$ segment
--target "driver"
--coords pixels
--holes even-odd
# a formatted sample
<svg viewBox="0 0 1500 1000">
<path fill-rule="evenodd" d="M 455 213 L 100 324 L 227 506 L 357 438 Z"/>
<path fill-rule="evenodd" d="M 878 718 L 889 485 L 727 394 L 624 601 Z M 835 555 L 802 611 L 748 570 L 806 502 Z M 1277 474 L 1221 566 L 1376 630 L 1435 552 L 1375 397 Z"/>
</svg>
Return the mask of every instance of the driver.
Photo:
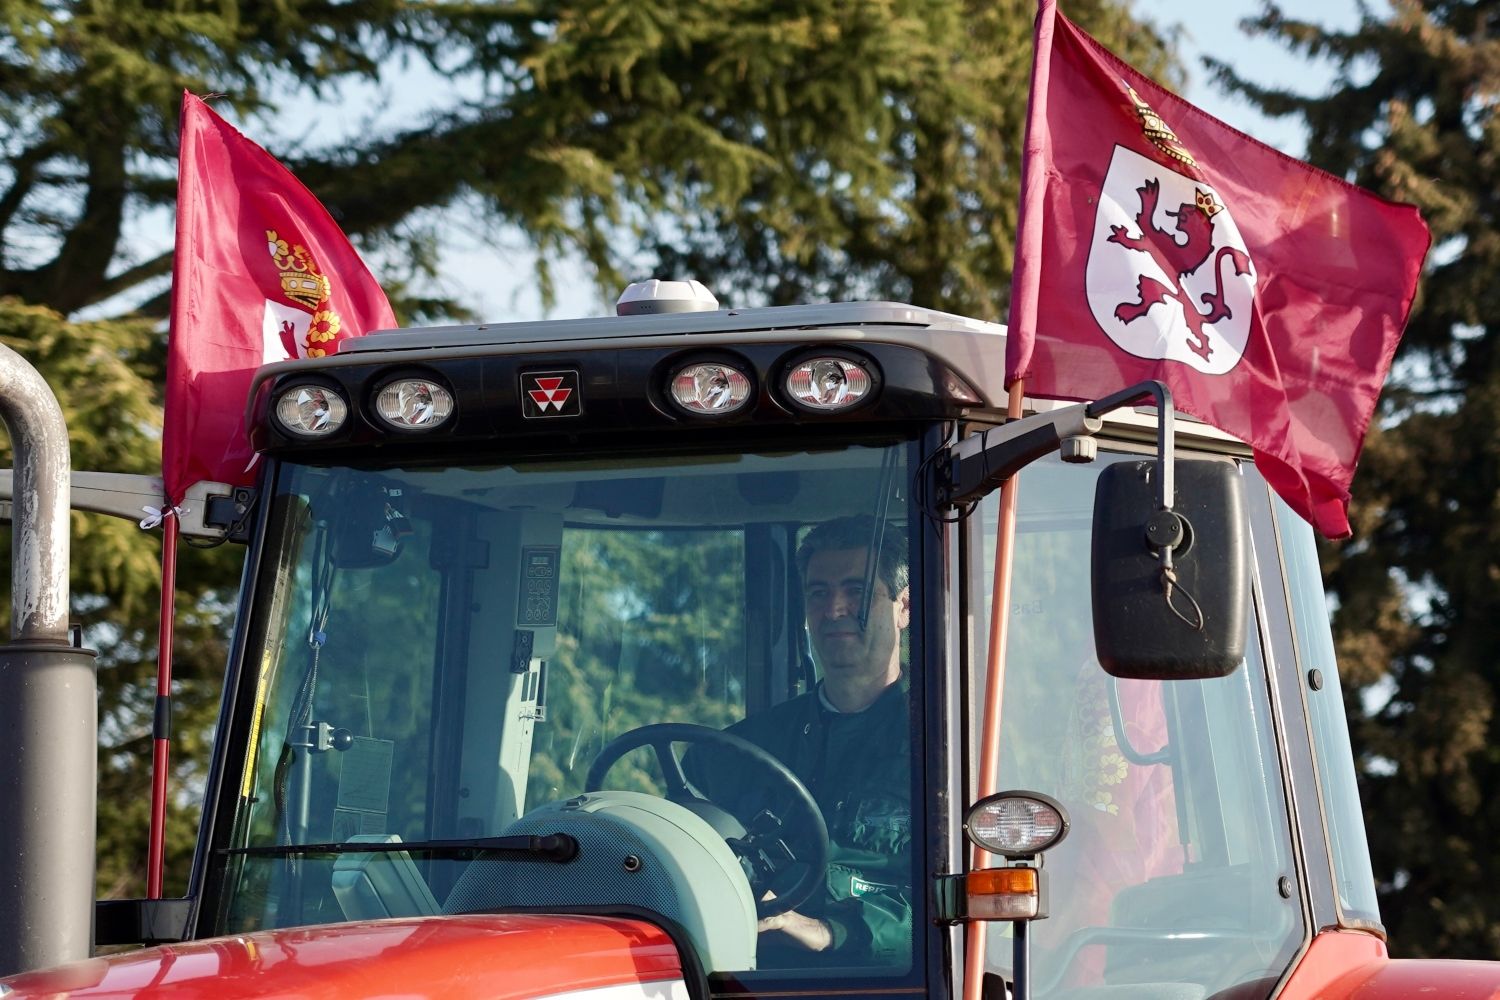
<svg viewBox="0 0 1500 1000">
<path fill-rule="evenodd" d="M 804 965 L 810 952 L 825 953 L 834 965 L 909 963 L 911 944 L 911 876 L 910 739 L 906 675 L 902 668 L 902 634 L 911 619 L 906 540 L 897 529 L 887 527 L 880 542 L 867 623 L 861 628 L 860 616 L 876 521 L 867 515 L 826 521 L 808 532 L 797 551 L 807 631 L 822 681 L 811 691 L 737 723 L 728 730 L 772 753 L 790 768 L 813 795 L 828 824 L 830 847 L 826 886 L 797 908 L 759 921 L 760 955 L 763 965 Z"/>
</svg>

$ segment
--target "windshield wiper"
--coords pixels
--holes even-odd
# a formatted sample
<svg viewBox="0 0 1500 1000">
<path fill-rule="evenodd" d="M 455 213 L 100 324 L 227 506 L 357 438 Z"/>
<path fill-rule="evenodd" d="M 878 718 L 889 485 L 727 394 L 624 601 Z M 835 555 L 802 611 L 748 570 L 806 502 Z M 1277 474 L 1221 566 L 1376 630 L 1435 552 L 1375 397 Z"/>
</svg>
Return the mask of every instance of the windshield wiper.
<svg viewBox="0 0 1500 1000">
<path fill-rule="evenodd" d="M 577 856 L 579 849 L 578 840 L 567 834 L 555 833 L 547 835 L 522 835 L 405 842 L 338 842 L 264 846 L 220 849 L 219 854 L 255 857 L 281 857 L 405 852 L 463 858 L 495 853 L 514 854 L 561 863 L 570 861 Z"/>
</svg>

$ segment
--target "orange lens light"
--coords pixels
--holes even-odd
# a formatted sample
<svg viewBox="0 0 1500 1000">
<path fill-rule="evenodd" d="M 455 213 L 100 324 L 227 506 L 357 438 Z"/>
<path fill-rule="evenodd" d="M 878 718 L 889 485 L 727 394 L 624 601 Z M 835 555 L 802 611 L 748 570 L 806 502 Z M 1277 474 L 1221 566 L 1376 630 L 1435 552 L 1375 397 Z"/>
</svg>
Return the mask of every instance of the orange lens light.
<svg viewBox="0 0 1500 1000">
<path fill-rule="evenodd" d="M 981 869 L 971 872 L 966 876 L 967 912 L 970 919 L 981 920 L 1023 920 L 1035 918 L 1039 912 L 1039 885 L 1038 870 L 1027 867 Z"/>
<path fill-rule="evenodd" d="M 1038 886 L 1037 870 L 1029 867 L 999 868 L 982 869 L 970 872 L 967 876 L 967 887 L 970 894 L 1036 894 Z"/>
</svg>

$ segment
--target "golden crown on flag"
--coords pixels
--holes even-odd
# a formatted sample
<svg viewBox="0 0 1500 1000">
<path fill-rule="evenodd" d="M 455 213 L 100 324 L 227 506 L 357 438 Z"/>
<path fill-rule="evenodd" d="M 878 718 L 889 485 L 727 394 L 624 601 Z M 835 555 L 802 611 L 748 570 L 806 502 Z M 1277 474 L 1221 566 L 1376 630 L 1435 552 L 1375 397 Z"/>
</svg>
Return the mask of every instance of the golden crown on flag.
<svg viewBox="0 0 1500 1000">
<path fill-rule="evenodd" d="M 328 297 L 330 288 L 328 279 L 319 273 L 316 265 L 307 249 L 301 245 L 291 245 L 286 240 L 279 238 L 275 230 L 266 230 L 269 251 L 280 272 L 280 278 L 283 291 L 288 298 L 313 310 Z"/>
<path fill-rule="evenodd" d="M 1210 219 L 1223 209 L 1223 205 L 1218 203 L 1213 193 L 1199 189 L 1195 189 L 1195 198 L 1196 206 L 1204 215 Z"/>
<path fill-rule="evenodd" d="M 1126 89 L 1141 121 L 1145 135 L 1161 152 L 1195 170 L 1198 166 L 1191 154 L 1180 142 L 1172 129 L 1139 95 L 1128 83 Z"/>
</svg>

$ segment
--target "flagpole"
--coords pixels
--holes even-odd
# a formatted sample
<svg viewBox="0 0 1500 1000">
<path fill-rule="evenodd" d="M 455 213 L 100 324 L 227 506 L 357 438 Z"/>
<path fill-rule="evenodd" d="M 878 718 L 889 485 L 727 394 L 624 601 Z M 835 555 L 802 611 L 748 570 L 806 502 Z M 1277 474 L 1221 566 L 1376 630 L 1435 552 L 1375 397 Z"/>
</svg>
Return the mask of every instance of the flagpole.
<svg viewBox="0 0 1500 1000">
<path fill-rule="evenodd" d="M 1019 478 L 1017 473 L 1002 485 L 999 503 L 984 701 L 982 718 L 976 800 L 998 792 L 1000 753 L 1000 729 L 1007 661 L 1006 650 L 1010 621 L 1011 592 Z M 982 987 L 988 923 L 984 921 L 972 921 L 967 925 L 964 1000 L 980 1000 Z M 1024 380 L 1018 379 L 1010 384 L 1007 418 L 1014 421 L 1023 415 Z M 984 867 L 988 853 L 976 845 L 972 851 L 970 871 Z"/>
<path fill-rule="evenodd" d="M 1007 420 L 1019 420 L 1024 414 L 1025 380 L 1031 365 L 1031 346 L 1034 339 L 1042 261 L 1042 198 L 1046 184 L 1044 148 L 1048 140 L 1045 124 L 1052 41 L 1056 14 L 1056 0 L 1039 0 L 1034 29 L 1033 58 L 1022 159 L 1022 177 L 1009 318 L 1006 342 Z M 1019 473 L 1002 484 L 999 502 L 990 623 L 976 800 L 999 791 L 1000 729 L 1003 704 L 1019 480 Z M 988 924 L 984 920 L 966 923 L 963 1000 L 980 1000 L 982 995 Z M 988 852 L 975 845 L 968 865 L 971 871 L 985 867 Z"/>
<path fill-rule="evenodd" d="M 175 609 L 175 582 L 178 522 L 174 506 L 168 501 L 163 512 L 162 581 L 159 626 L 157 691 L 153 724 L 153 764 L 147 880 L 147 899 L 162 899 L 167 790 L 170 752 L 170 695 Z"/>
</svg>

